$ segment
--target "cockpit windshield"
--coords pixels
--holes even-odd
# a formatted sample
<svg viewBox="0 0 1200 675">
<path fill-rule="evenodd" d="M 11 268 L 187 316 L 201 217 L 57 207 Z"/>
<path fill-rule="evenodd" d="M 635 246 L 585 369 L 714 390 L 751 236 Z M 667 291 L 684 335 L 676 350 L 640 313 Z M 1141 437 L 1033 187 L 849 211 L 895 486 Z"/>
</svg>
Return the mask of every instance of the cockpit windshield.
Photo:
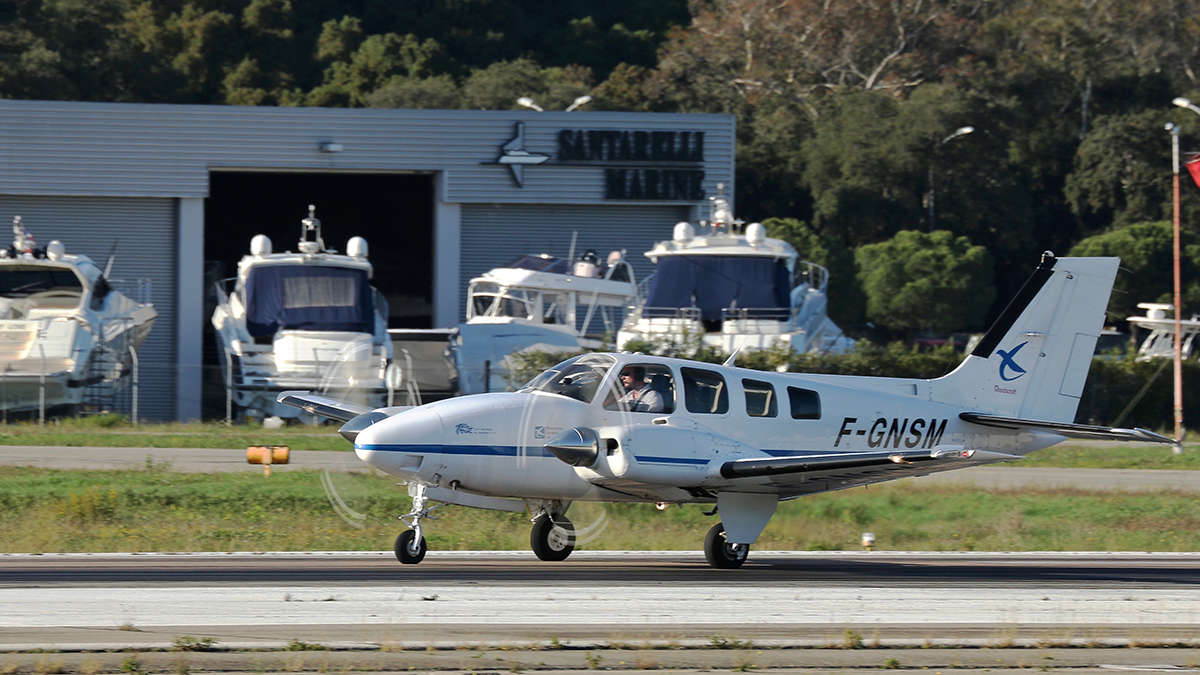
<svg viewBox="0 0 1200 675">
<path fill-rule="evenodd" d="M 564 361 L 543 372 L 524 386 L 520 392 L 543 391 L 567 396 L 586 403 L 591 402 L 606 374 L 617 363 L 613 357 L 603 354 L 584 354 Z"/>
</svg>

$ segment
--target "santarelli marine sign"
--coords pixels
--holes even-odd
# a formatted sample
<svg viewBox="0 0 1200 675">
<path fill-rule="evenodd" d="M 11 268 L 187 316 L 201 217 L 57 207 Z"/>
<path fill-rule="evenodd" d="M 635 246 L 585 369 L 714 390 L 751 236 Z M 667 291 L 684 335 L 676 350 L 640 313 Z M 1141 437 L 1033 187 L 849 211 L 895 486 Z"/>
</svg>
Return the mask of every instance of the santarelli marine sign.
<svg viewBox="0 0 1200 675">
<path fill-rule="evenodd" d="M 564 129 L 557 133 L 558 151 L 552 163 L 550 155 L 531 151 L 525 147 L 525 123 L 516 121 L 512 137 L 500 146 L 500 153 L 494 161 L 485 163 L 507 165 L 517 188 L 523 187 L 525 168 L 551 164 L 602 167 L 605 199 L 626 200 L 700 201 L 704 199 L 704 131 L 671 131 Z"/>
<path fill-rule="evenodd" d="M 699 201 L 704 198 L 703 184 L 704 132 L 688 131 L 573 130 L 565 129 L 559 132 L 557 162 L 563 164 L 600 164 L 605 166 L 605 197 L 610 199 Z"/>
</svg>

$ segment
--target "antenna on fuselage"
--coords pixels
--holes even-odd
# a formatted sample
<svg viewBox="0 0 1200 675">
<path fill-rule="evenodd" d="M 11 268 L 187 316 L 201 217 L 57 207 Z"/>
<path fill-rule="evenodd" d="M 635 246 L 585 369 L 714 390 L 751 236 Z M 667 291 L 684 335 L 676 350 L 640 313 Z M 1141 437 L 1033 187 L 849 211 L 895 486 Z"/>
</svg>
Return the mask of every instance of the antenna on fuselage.
<svg viewBox="0 0 1200 675">
<path fill-rule="evenodd" d="M 737 346 L 729 356 L 722 364 L 722 366 L 734 366 L 736 358 L 742 350 L 743 346 Z"/>
</svg>

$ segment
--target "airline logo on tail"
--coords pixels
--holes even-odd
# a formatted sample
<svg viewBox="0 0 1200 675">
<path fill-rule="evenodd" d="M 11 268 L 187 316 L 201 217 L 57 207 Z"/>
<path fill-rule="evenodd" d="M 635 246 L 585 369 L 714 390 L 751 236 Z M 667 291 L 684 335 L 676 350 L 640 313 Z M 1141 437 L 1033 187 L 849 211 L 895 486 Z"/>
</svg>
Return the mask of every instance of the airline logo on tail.
<svg viewBox="0 0 1200 675">
<path fill-rule="evenodd" d="M 999 375 L 1002 380 L 1007 381 L 1012 381 L 1018 379 L 1026 373 L 1026 370 L 1014 361 L 1015 356 L 1028 342 L 1023 342 L 1012 349 L 1007 351 L 1000 349 L 996 349 L 996 353 L 1000 356 L 1002 360 L 999 367 Z M 1006 377 L 1006 371 L 1012 375 Z"/>
</svg>

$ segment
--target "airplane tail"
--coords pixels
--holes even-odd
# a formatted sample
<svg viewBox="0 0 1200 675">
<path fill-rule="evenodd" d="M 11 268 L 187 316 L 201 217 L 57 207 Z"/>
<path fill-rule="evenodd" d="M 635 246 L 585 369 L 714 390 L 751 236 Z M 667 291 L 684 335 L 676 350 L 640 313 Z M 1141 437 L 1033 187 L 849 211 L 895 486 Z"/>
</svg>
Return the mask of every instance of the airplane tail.
<svg viewBox="0 0 1200 675">
<path fill-rule="evenodd" d="M 1119 258 L 1056 258 L 1048 251 L 1035 271 L 970 354 L 954 371 L 931 382 L 933 400 L 1019 418 L 1073 423 L 1102 324 L 1119 262 Z"/>
</svg>

